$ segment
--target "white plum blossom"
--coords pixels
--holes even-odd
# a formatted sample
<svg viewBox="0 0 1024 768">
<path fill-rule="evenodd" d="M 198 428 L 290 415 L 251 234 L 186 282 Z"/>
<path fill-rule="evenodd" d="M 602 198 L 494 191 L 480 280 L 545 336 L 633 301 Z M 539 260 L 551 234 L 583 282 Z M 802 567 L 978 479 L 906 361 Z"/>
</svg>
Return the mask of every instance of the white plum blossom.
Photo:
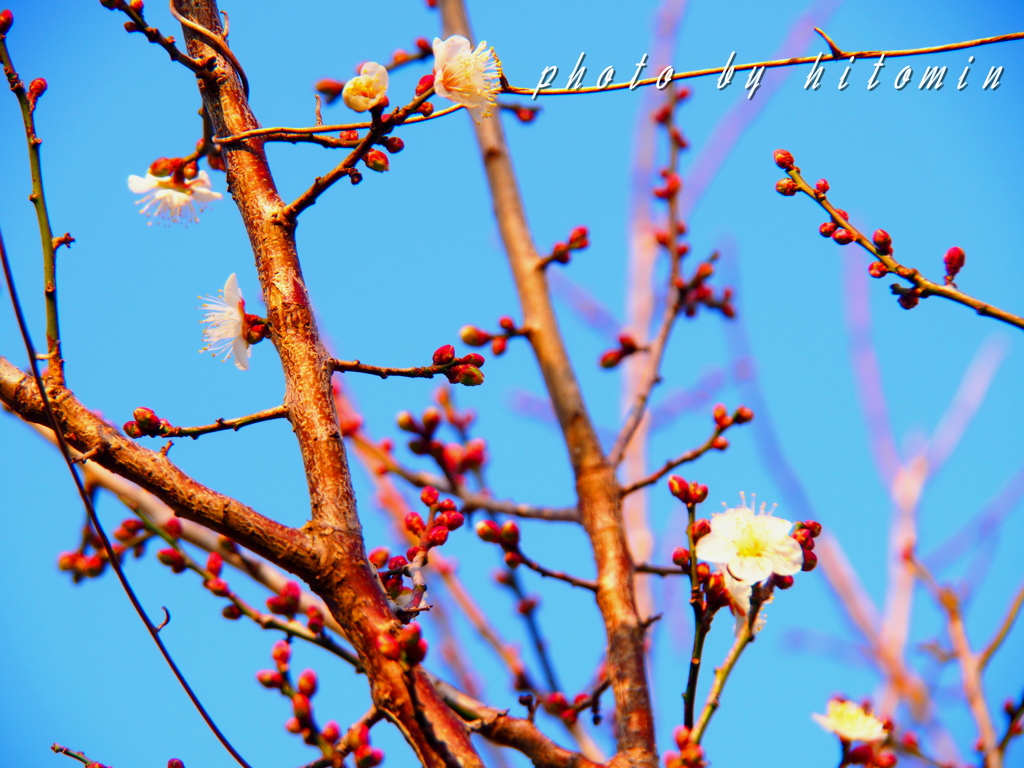
<svg viewBox="0 0 1024 768">
<path fill-rule="evenodd" d="M 156 176 L 148 172 L 145 177 L 130 175 L 128 179 L 128 186 L 133 193 L 144 195 L 136 204 L 144 204 L 139 213 L 168 219 L 174 223 L 184 218 L 198 223 L 197 210 L 203 210 L 208 202 L 221 199 L 223 194 L 212 191 L 209 176 L 206 171 L 199 171 L 193 179 L 186 179 L 182 173 L 177 172 L 164 176 Z"/>
<path fill-rule="evenodd" d="M 342 98 L 347 107 L 357 112 L 365 112 L 380 103 L 385 98 L 389 82 L 389 74 L 386 68 L 378 63 L 372 61 L 364 63 L 360 69 L 360 74 L 346 82 L 342 92 Z"/>
<path fill-rule="evenodd" d="M 886 738 L 887 734 L 884 724 L 861 706 L 850 701 L 833 698 L 829 701 L 825 715 L 813 713 L 812 718 L 825 729 L 835 734 L 845 742 L 860 741 L 869 743 L 880 741 Z"/>
<path fill-rule="evenodd" d="M 236 274 L 232 273 L 220 292 L 222 298 L 204 297 L 207 301 L 201 308 L 209 310 L 201 322 L 209 324 L 203 331 L 206 344 L 200 352 L 211 351 L 215 356 L 225 351 L 224 360 L 234 357 L 235 366 L 241 370 L 249 370 L 250 345 L 246 339 L 245 303 L 238 285 Z"/>
<path fill-rule="evenodd" d="M 434 64 L 434 89 L 438 95 L 468 108 L 477 122 L 490 116 L 496 104 L 496 96 L 500 89 L 501 66 L 492 48 L 488 49 L 485 42 L 481 42 L 474 50 L 468 39 L 459 35 L 454 35 L 443 41 L 436 37 L 433 42 Z"/>
<path fill-rule="evenodd" d="M 745 498 L 741 493 L 742 506 L 711 515 L 710 526 L 712 531 L 698 540 L 695 555 L 700 559 L 721 565 L 735 579 L 751 584 L 765 580 L 774 573 L 781 576 L 792 575 L 800 571 L 803 563 L 803 551 L 799 543 L 789 535 L 794 523 L 765 512 L 763 503 L 759 514 L 747 506 Z"/>
</svg>

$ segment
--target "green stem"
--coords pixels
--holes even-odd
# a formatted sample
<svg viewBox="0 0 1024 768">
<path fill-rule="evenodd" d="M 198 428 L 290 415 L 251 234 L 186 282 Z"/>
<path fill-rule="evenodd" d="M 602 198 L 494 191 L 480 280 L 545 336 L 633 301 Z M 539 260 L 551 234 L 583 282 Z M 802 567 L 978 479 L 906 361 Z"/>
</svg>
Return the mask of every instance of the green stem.
<svg viewBox="0 0 1024 768">
<path fill-rule="evenodd" d="M 693 728 L 694 718 L 694 707 L 704 641 L 708 628 L 705 623 L 705 607 L 701 598 L 699 582 L 697 576 L 697 564 L 693 534 L 696 504 L 687 504 L 688 519 L 687 534 L 690 557 L 691 605 L 694 613 L 694 638 L 686 690 L 684 694 L 684 725 L 689 728 Z"/>
<path fill-rule="evenodd" d="M 762 604 L 752 601 L 751 608 L 734 643 L 721 667 L 716 669 L 715 677 L 699 719 L 691 734 L 691 740 L 695 743 L 699 743 L 714 713 L 719 706 L 721 693 L 731 672 L 745 648 L 753 641 L 754 637 L 753 627 Z"/>
<path fill-rule="evenodd" d="M 26 134 L 32 180 L 32 192 L 29 197 L 35 208 L 40 235 L 43 259 L 44 291 L 46 314 L 47 359 L 49 363 L 49 377 L 56 383 L 62 385 L 64 381 L 62 364 L 57 301 L 56 250 L 44 194 L 40 150 L 41 139 L 36 134 L 33 115 L 35 106 L 35 99 L 31 99 L 12 62 L 4 35 L 0 35 L 0 58 L 11 89 L 19 102 Z"/>
</svg>

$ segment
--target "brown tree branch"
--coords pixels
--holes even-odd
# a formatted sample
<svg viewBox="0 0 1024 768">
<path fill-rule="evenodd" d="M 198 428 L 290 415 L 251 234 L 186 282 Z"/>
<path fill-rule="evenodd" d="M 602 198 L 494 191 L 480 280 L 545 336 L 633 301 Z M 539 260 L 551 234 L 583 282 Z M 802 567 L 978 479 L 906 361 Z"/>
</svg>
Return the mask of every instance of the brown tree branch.
<svg viewBox="0 0 1024 768">
<path fill-rule="evenodd" d="M 301 270 L 295 242 L 295 207 L 288 209 L 278 193 L 261 139 L 252 139 L 223 146 L 229 186 L 250 239 L 271 329 L 271 338 L 278 351 L 285 379 L 284 403 L 289 412 L 304 465 L 310 499 L 311 519 L 304 529 L 316 550 L 316 563 L 299 574 L 323 598 L 365 665 L 374 702 L 389 721 L 396 723 L 422 763 L 429 768 L 445 766 L 445 758 L 433 745 L 439 741 L 467 768 L 482 765 L 463 725 L 436 693 L 418 667 L 408 676 L 399 662 L 383 658 L 375 644 L 380 635 L 397 632 L 399 624 L 366 556 L 346 455 L 332 393 L 330 358 L 321 338 Z M 210 46 L 206 37 L 185 26 L 184 33 L 190 54 L 201 61 L 216 55 L 219 69 L 227 74 L 215 83 L 197 82 L 216 135 L 230 135 L 260 127 L 229 61 Z M 216 36 L 222 30 L 215 0 L 178 0 L 178 13 Z M 412 702 L 418 702 L 434 733 L 423 732 Z"/>
<path fill-rule="evenodd" d="M 69 390 L 52 383 L 48 385 L 48 393 L 69 444 L 82 453 L 90 453 L 92 461 L 150 491 L 180 515 L 230 537 L 249 549 L 296 573 L 310 569 L 318 561 L 310 538 L 305 532 L 287 527 L 224 495 L 205 487 L 180 470 L 164 454 L 146 449 L 124 436 L 81 404 Z M 48 425 L 42 400 L 33 379 L 0 357 L 0 401 L 26 421 L 35 424 Z"/>
<path fill-rule="evenodd" d="M 491 192 L 499 229 L 511 266 L 531 344 L 562 431 L 573 470 L 582 521 L 592 544 L 597 570 L 597 603 L 604 621 L 608 644 L 608 668 L 615 696 L 618 749 L 627 764 L 654 768 L 658 762 L 650 694 L 646 674 L 643 623 L 636 610 L 633 566 L 622 518 L 621 499 L 613 468 L 605 458 L 566 351 L 554 313 L 545 271 L 539 268 L 540 259 L 531 236 L 500 119 L 491 118 L 474 126 Z M 443 0 L 440 4 L 445 35 L 458 34 L 473 39 L 462 0 Z"/>
</svg>

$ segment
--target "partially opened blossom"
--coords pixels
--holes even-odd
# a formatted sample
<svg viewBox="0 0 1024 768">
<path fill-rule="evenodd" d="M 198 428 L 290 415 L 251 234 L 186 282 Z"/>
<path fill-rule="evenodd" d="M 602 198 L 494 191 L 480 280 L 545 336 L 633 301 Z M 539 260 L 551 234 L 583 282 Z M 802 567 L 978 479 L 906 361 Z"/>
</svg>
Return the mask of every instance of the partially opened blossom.
<svg viewBox="0 0 1024 768">
<path fill-rule="evenodd" d="M 365 112 L 377 105 L 385 98 L 389 82 L 389 74 L 385 67 L 375 62 L 365 62 L 360 69 L 360 74 L 346 82 L 342 92 L 342 98 L 347 107 L 357 112 Z"/>
<path fill-rule="evenodd" d="M 144 177 L 129 175 L 128 186 L 133 193 L 144 195 L 136 204 L 144 204 L 139 213 L 167 219 L 175 223 L 183 218 L 198 222 L 197 211 L 203 210 L 206 203 L 221 199 L 223 194 L 212 191 L 209 176 L 206 171 L 193 172 L 192 178 L 187 178 L 184 170 L 179 168 L 166 175 L 154 175 L 151 168 Z"/>
<path fill-rule="evenodd" d="M 220 293 L 222 298 L 206 297 L 207 302 L 200 308 L 209 310 L 201 322 L 208 324 L 204 331 L 204 339 L 206 343 L 201 352 L 210 351 L 215 355 L 225 352 L 224 360 L 234 357 L 235 366 L 242 370 L 249 370 L 250 344 L 247 338 L 247 326 L 244 300 L 238 285 L 236 274 L 232 273 Z"/>
<path fill-rule="evenodd" d="M 477 122 L 490 116 L 496 104 L 496 96 L 500 89 L 501 66 L 492 49 L 486 48 L 486 42 L 481 42 L 474 50 L 468 39 L 458 34 L 443 41 L 436 37 L 433 42 L 434 63 L 434 89 L 438 95 L 469 108 Z"/>
<path fill-rule="evenodd" d="M 803 551 L 798 542 L 790 536 L 793 524 L 789 521 L 764 512 L 764 504 L 760 514 L 746 506 L 745 498 L 741 496 L 744 505 L 711 515 L 711 532 L 697 542 L 696 555 L 700 559 L 723 566 L 736 579 L 749 583 L 764 581 L 773 573 L 791 575 L 800 571 L 803 561 Z"/>
<path fill-rule="evenodd" d="M 850 742 L 854 741 L 875 742 L 885 739 L 887 735 L 884 724 L 861 706 L 850 701 L 833 698 L 829 701 L 825 715 L 815 713 L 811 716 L 819 725 L 840 737 L 843 741 Z"/>
</svg>

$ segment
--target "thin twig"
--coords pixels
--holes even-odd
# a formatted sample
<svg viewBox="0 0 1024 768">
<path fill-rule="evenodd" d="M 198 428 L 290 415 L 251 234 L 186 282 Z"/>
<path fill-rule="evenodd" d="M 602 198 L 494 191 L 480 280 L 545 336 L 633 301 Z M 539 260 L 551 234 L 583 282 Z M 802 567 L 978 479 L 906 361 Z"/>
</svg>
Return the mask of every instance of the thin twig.
<svg viewBox="0 0 1024 768">
<path fill-rule="evenodd" d="M 11 90 L 15 94 L 21 110 L 29 156 L 32 188 L 29 198 L 35 209 L 41 242 L 46 320 L 47 355 L 48 367 L 47 377 L 59 384 L 64 384 L 63 363 L 61 349 L 57 294 L 56 251 L 58 245 L 53 236 L 44 192 L 40 150 L 42 140 L 37 137 L 34 120 L 34 111 L 42 92 L 30 93 L 25 87 L 13 65 L 7 45 L 6 35 L 0 35 L 0 59 Z M 45 90 L 45 81 L 36 80 L 33 84 L 42 82 Z"/>
<path fill-rule="evenodd" d="M 975 298 L 950 285 L 936 283 L 924 277 L 917 269 L 907 267 L 896 261 L 891 252 L 883 253 L 859 230 L 851 225 L 848 220 L 830 203 L 825 195 L 820 194 L 804 180 L 798 168 L 794 167 L 786 172 L 796 182 L 798 189 L 814 200 L 831 215 L 838 226 L 847 230 L 854 236 L 856 242 L 884 265 L 892 273 L 908 281 L 915 287 L 915 291 L 922 298 L 936 295 L 964 305 L 974 309 L 977 314 L 990 317 L 1024 330 L 1024 317 L 1018 316 Z M 902 294 L 906 290 L 895 284 L 892 288 L 894 293 Z"/>
<path fill-rule="evenodd" d="M 196 439 L 201 435 L 221 431 L 230 430 L 237 431 L 245 426 L 265 421 L 283 418 L 288 418 L 288 408 L 283 405 L 245 416 L 232 419 L 217 419 L 213 424 L 191 427 L 173 427 L 160 437 L 189 437 Z"/>
<path fill-rule="evenodd" d="M 1019 614 L 1024 603 L 1024 585 L 1018 591 L 1008 612 L 995 636 L 978 656 L 979 671 L 983 671 L 1008 634 Z"/>
<path fill-rule="evenodd" d="M 17 293 L 2 236 L 0 232 L 0 258 L 10 298 L 29 360 L 31 370 L 50 424 L 57 439 L 60 451 L 75 484 L 88 516 L 102 543 L 103 547 L 123 589 L 169 667 L 208 726 L 225 748 L 243 768 L 251 768 L 227 739 L 210 716 L 187 681 L 159 636 L 159 632 L 146 613 L 134 592 L 122 568 L 118 557 L 97 515 L 90 495 L 86 489 L 73 461 L 70 448 L 64 434 L 42 377 L 39 371 L 35 347 L 31 339 Z"/>
<path fill-rule="evenodd" d="M 156 28 L 148 25 L 141 11 L 136 10 L 127 2 L 122 2 L 115 8 L 126 14 L 136 26 L 136 30 L 144 35 L 148 41 L 161 47 L 167 52 L 171 60 L 180 63 L 199 77 L 208 80 L 216 77 L 207 67 L 205 62 L 200 61 L 189 56 L 176 47 L 174 37 L 165 36 Z"/>
<path fill-rule="evenodd" d="M 404 368 L 383 367 L 363 364 L 358 360 L 348 361 L 333 359 L 329 362 L 333 371 L 340 372 L 355 372 L 376 375 L 382 379 L 386 379 L 391 376 L 412 378 L 432 378 L 437 375 L 442 374 L 460 362 L 458 359 L 447 364 Z"/>
<path fill-rule="evenodd" d="M 726 430 L 718 426 L 709 439 L 698 448 L 689 450 L 678 457 L 668 461 L 656 472 L 623 488 L 621 495 L 625 496 L 655 483 L 673 469 L 683 464 L 695 460 L 712 449 L 717 438 Z"/>
<path fill-rule="evenodd" d="M 557 579 L 581 588 L 596 592 L 599 587 L 595 581 L 578 578 L 564 572 L 549 569 L 541 565 L 537 562 L 527 557 L 520 552 L 524 565 L 544 577 Z"/>
</svg>

